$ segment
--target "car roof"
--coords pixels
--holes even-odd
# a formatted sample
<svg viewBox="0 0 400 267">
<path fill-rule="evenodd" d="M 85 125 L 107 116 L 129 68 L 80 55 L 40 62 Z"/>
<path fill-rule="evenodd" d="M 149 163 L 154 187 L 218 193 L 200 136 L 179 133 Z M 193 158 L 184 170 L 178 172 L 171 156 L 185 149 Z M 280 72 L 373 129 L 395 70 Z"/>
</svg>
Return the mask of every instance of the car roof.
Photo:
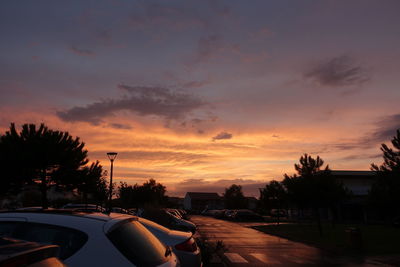
<svg viewBox="0 0 400 267">
<path fill-rule="evenodd" d="M 34 221 L 39 218 L 43 216 L 51 216 L 48 218 L 54 218 L 62 216 L 71 216 L 75 218 L 87 219 L 89 220 L 100 221 L 104 223 L 107 223 L 110 227 L 114 224 L 120 221 L 128 219 L 133 220 L 137 220 L 136 216 L 118 213 L 112 213 L 108 214 L 97 212 L 93 212 L 79 211 L 64 209 L 41 209 L 43 210 L 27 211 L 20 210 L 8 211 L 0 211 L 0 218 L 7 218 L 22 217 L 22 216 L 26 218 L 30 221 Z"/>
</svg>

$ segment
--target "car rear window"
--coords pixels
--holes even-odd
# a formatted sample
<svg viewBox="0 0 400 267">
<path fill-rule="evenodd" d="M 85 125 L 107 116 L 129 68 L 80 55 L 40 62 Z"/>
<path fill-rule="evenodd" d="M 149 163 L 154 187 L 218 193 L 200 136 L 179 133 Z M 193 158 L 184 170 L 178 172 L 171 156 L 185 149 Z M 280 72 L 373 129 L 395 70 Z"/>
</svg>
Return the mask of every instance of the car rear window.
<svg viewBox="0 0 400 267">
<path fill-rule="evenodd" d="M 146 226 L 150 228 L 154 229 L 165 234 L 169 234 L 170 232 L 171 231 L 167 228 L 150 220 L 148 220 L 144 218 L 139 218 L 139 222 L 140 222 Z"/>
<path fill-rule="evenodd" d="M 169 260 L 170 254 L 167 247 L 165 246 L 152 234 L 142 225 L 137 221 L 133 221 L 129 220 L 122 223 L 110 231 L 107 235 L 110 240 L 119 251 L 134 264 L 138 266 L 155 266 L 163 264 Z"/>
<path fill-rule="evenodd" d="M 88 239 L 88 236 L 84 233 L 77 230 L 65 227 L 45 224 L 25 222 L 0 222 L 0 232 L 3 236 L 12 237 L 18 239 L 41 243 L 44 244 L 51 244 L 60 246 L 60 253 L 59 258 L 64 260 L 72 255 L 84 245 Z"/>
</svg>

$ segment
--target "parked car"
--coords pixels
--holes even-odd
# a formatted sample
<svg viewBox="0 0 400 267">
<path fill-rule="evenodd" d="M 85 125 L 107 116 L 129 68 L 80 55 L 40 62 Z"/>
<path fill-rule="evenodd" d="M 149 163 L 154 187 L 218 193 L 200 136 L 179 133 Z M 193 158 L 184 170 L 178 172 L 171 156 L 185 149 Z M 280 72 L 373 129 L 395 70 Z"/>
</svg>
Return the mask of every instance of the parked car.
<svg viewBox="0 0 400 267">
<path fill-rule="evenodd" d="M 227 210 L 223 209 L 220 209 L 222 210 L 215 210 L 214 214 L 213 215 L 214 219 L 215 218 L 221 219 L 225 217 L 225 211 Z"/>
<path fill-rule="evenodd" d="M 113 213 L 109 215 L 101 213 L 84 213 L 71 210 L 49 210 L 36 212 L 0 212 L 0 236 L 3 236 L 47 244 L 60 245 L 60 259 L 70 267 L 93 266 L 159 266 L 168 267 L 179 266 L 179 262 L 169 246 L 165 245 L 139 222 L 137 217 Z"/>
<path fill-rule="evenodd" d="M 153 221 L 170 229 L 182 231 L 186 231 L 190 232 L 195 233 L 196 229 L 196 225 L 193 223 L 184 219 L 180 218 L 166 210 L 162 209 L 153 209 L 149 208 L 144 210 L 140 213 L 140 217 L 142 217 Z"/>
<path fill-rule="evenodd" d="M 181 214 L 184 219 L 187 219 L 187 212 L 183 209 L 178 209 L 178 210 Z"/>
<path fill-rule="evenodd" d="M 241 210 L 236 210 L 236 211 L 233 215 L 233 220 L 242 221 L 264 221 L 264 218 L 260 215 L 250 210 L 244 209 L 239 209 Z"/>
<path fill-rule="evenodd" d="M 287 211 L 283 209 L 271 209 L 270 214 L 273 217 L 287 217 Z"/>
<path fill-rule="evenodd" d="M 172 229 L 183 231 L 188 231 L 194 233 L 196 232 L 196 228 L 197 229 L 195 224 L 189 221 L 178 217 L 172 214 L 168 213 L 166 214 L 169 216 L 171 228 Z"/>
<path fill-rule="evenodd" d="M 163 226 L 152 221 L 148 220 L 144 218 L 139 218 L 139 222 L 143 224 L 147 229 L 166 245 L 171 246 L 174 252 L 179 259 L 182 266 L 194 267 L 198 267 L 202 266 L 200 249 L 198 247 L 193 237 L 192 233 L 173 230 L 167 228 Z"/>
<path fill-rule="evenodd" d="M 57 257 L 59 251 L 59 247 L 54 245 L 45 245 L 34 242 L 30 242 L 22 240 L 0 237 L 0 266 L 5 267 L 7 266 L 12 267 L 16 266 L 37 267 L 66 267 Z"/>
<path fill-rule="evenodd" d="M 128 210 L 118 207 L 113 207 L 111 210 L 111 212 L 118 213 L 126 214 L 130 214 Z"/>
<path fill-rule="evenodd" d="M 69 209 L 77 211 L 80 211 L 85 212 L 83 211 L 92 212 L 106 212 L 106 209 L 98 205 L 92 204 L 71 204 L 71 203 L 63 206 L 62 209 Z"/>
<path fill-rule="evenodd" d="M 392 221 L 392 225 L 395 227 L 398 227 L 399 229 L 400 225 L 400 216 L 395 217 Z"/>
<path fill-rule="evenodd" d="M 216 211 L 217 210 L 210 209 L 206 209 L 202 211 L 201 214 L 201 215 L 208 216 L 213 216 Z"/>
<path fill-rule="evenodd" d="M 24 207 L 16 209 L 18 211 L 36 211 L 43 210 L 43 207 L 39 206 L 34 206 L 30 207 Z M 52 208 L 47 208 L 50 209 L 54 209 Z"/>
<path fill-rule="evenodd" d="M 174 209 L 166 209 L 166 211 L 177 217 L 181 219 L 183 218 L 179 211 Z"/>
<path fill-rule="evenodd" d="M 236 210 L 225 210 L 224 214 L 224 218 L 228 219 L 229 220 L 233 220 L 234 216 L 236 212 Z"/>
</svg>

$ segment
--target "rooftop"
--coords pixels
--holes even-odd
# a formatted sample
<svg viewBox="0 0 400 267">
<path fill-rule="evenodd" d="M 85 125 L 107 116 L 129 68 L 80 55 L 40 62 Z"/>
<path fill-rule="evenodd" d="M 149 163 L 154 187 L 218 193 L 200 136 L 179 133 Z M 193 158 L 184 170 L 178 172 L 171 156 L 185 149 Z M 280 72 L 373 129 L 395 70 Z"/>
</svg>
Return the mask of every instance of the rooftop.
<svg viewBox="0 0 400 267">
<path fill-rule="evenodd" d="M 222 198 L 216 193 L 204 192 L 187 192 L 186 194 L 190 196 L 191 199 L 196 199 L 207 200 L 214 199 L 218 199 Z"/>
</svg>

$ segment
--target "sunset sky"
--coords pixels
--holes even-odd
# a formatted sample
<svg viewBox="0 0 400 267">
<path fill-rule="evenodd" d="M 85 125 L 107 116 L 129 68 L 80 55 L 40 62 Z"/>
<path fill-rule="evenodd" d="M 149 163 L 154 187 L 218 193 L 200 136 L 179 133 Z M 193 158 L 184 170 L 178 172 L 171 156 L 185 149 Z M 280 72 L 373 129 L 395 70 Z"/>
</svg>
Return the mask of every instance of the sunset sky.
<svg viewBox="0 0 400 267">
<path fill-rule="evenodd" d="M 132 184 L 153 178 L 167 186 L 168 195 L 182 196 L 188 191 L 220 192 L 233 183 L 242 185 L 246 195 L 258 196 L 258 189 L 273 179 L 281 180 L 284 173 L 294 173 L 293 165 L 304 152 L 321 157 L 334 170 L 368 170 L 372 162 L 381 163 L 382 159 L 379 147 L 382 142 L 388 143 L 400 124 L 400 0 L 325 1 L 317 0 L 285 1 L 187 0 L 177 1 L 161 0 L 59 1 L 55 0 L 17 1 L 2 1 L 0 12 L 0 128 L 2 135 L 14 121 L 19 127 L 25 123 L 45 123 L 49 128 L 66 131 L 84 140 L 91 161 L 99 160 L 105 168 L 110 169 L 106 151 L 119 152 L 114 167 L 114 179 Z"/>
</svg>

